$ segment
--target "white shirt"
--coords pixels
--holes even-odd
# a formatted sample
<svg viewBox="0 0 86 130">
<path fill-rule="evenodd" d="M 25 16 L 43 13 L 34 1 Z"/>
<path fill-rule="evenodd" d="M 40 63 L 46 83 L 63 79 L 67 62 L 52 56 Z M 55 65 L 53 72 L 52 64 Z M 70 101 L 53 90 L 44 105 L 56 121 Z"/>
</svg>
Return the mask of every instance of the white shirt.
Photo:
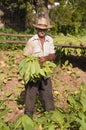
<svg viewBox="0 0 86 130">
<path fill-rule="evenodd" d="M 52 37 L 48 36 L 49 35 L 45 36 L 45 41 L 42 49 L 42 46 L 39 39 L 38 35 L 37 34 L 35 35 L 31 38 L 29 39 L 24 49 L 24 55 L 26 56 L 30 54 L 37 57 L 45 56 L 49 56 L 47 55 L 55 53 L 55 51 Z"/>
</svg>

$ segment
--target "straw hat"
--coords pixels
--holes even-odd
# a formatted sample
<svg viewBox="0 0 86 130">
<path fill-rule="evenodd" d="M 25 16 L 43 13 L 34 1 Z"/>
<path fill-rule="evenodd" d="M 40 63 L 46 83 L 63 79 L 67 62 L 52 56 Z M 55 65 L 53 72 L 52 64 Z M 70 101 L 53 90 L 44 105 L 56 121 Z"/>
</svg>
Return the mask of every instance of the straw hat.
<svg viewBox="0 0 86 130">
<path fill-rule="evenodd" d="M 49 22 L 46 18 L 42 17 L 38 19 L 36 23 L 37 24 L 33 24 L 34 27 L 40 29 L 48 29 L 53 27 L 49 24 Z"/>
</svg>

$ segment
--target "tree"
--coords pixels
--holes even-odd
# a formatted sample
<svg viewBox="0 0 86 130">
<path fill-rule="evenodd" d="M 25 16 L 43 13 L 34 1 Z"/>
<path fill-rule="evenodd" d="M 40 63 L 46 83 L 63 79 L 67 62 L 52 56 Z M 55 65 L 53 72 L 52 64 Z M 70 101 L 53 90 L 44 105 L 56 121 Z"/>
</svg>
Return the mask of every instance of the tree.
<svg viewBox="0 0 86 130">
<path fill-rule="evenodd" d="M 32 23 L 35 22 L 35 18 L 39 16 L 40 14 L 42 15 L 46 14 L 45 15 L 48 19 L 48 15 L 51 19 L 52 23 L 54 27 L 54 29 L 53 29 L 55 33 L 60 32 L 64 32 L 66 34 L 70 32 L 70 31 L 74 33 L 78 33 L 80 28 L 85 27 L 86 27 L 86 0 L 1 0 L 0 3 L 0 7 L 2 6 L 4 9 L 6 14 L 5 16 L 6 18 L 8 17 L 9 19 L 11 18 L 10 22 L 16 22 L 16 18 L 17 20 L 18 27 L 23 28 L 23 26 L 27 28 L 27 25 L 30 29 Z M 50 11 L 48 8 L 48 4 L 53 5 L 54 7 Z M 59 2 L 59 5 L 55 7 L 54 2 Z M 10 15 L 7 14 L 8 11 Z M 36 14 L 37 12 L 37 16 Z M 15 23 L 14 25 L 16 25 Z M 9 17 L 10 16 L 10 18 Z"/>
<path fill-rule="evenodd" d="M 50 13 L 53 23 L 55 28 L 57 32 L 60 31 L 64 32 L 64 34 L 67 34 L 68 32 L 72 32 L 77 34 L 79 32 L 79 28 L 81 28 L 83 20 L 84 19 L 86 15 L 85 16 L 86 12 L 86 1 L 84 0 L 62 0 L 58 3 L 60 3 L 57 7 L 51 10 Z"/>
</svg>

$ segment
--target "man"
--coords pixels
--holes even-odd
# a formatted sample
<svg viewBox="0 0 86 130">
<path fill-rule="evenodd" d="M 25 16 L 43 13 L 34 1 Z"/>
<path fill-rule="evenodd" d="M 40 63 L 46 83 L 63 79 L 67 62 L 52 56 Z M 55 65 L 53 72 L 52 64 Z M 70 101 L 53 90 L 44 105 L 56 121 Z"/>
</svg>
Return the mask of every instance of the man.
<svg viewBox="0 0 86 130">
<path fill-rule="evenodd" d="M 48 20 L 44 17 L 42 17 L 38 19 L 36 24 L 32 25 L 36 28 L 37 32 L 38 33 L 31 38 L 29 40 L 26 45 L 24 49 L 24 55 L 27 56 L 29 55 L 27 54 L 31 54 L 33 56 L 39 57 L 39 62 L 41 66 L 43 62 L 48 61 L 53 61 L 55 58 L 55 52 L 54 47 L 53 40 L 50 36 L 46 35 L 46 31 L 51 28 L 51 25 L 49 25 L 49 21 L 46 21 Z M 46 78 L 46 80 L 43 76 L 43 78 L 35 83 L 31 82 L 28 82 L 27 86 L 26 84 L 26 90 L 25 107 L 25 114 L 32 116 L 34 111 L 35 103 L 36 99 L 36 95 L 39 91 L 40 100 L 41 100 L 43 105 L 45 109 L 45 111 L 49 111 L 54 110 L 54 106 L 52 90 L 52 85 L 51 80 L 50 78 Z"/>
</svg>

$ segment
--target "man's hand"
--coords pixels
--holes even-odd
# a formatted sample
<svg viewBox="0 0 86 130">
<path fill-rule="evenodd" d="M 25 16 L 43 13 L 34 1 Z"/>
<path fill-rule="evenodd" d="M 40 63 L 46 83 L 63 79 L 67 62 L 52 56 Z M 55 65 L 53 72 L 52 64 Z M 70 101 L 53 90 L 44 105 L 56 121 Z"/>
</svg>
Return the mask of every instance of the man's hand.
<svg viewBox="0 0 86 130">
<path fill-rule="evenodd" d="M 39 60 L 40 63 L 42 63 L 46 61 L 46 58 L 44 57 L 40 57 Z"/>
<path fill-rule="evenodd" d="M 41 57 L 40 56 L 39 61 L 40 66 L 44 65 L 43 64 L 46 60 L 46 58 L 45 57 Z"/>
<path fill-rule="evenodd" d="M 42 67 L 43 62 L 50 61 L 56 60 L 55 59 L 55 54 L 50 54 L 50 55 L 42 57 L 39 57 L 39 62 Z"/>
</svg>

